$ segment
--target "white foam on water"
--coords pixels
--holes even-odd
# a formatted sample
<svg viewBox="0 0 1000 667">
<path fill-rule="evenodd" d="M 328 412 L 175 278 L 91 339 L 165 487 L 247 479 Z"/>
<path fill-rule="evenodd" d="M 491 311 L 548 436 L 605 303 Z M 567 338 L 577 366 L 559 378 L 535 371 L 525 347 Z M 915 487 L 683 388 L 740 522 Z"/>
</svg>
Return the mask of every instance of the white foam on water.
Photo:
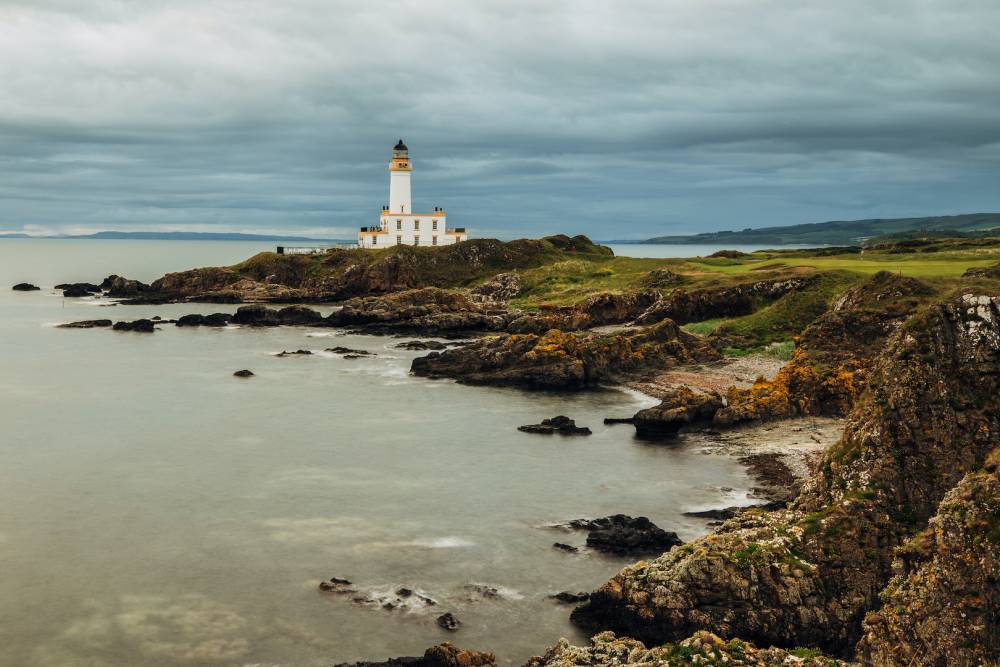
<svg viewBox="0 0 1000 667">
<path fill-rule="evenodd" d="M 317 338 L 329 338 L 342 336 L 347 335 L 343 332 L 308 332 L 304 334 L 306 337 Z"/>
<path fill-rule="evenodd" d="M 446 537 L 419 539 L 407 541 L 375 541 L 359 544 L 354 548 L 412 548 L 435 549 L 465 548 L 475 546 L 475 542 L 469 540 L 458 536 L 444 536 Z"/>
</svg>

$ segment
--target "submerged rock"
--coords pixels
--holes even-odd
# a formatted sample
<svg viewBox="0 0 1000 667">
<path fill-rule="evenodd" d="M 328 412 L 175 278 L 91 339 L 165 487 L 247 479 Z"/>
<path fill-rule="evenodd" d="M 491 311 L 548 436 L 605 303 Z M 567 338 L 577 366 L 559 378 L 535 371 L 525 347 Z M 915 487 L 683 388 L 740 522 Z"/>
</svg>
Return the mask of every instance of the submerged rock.
<svg viewBox="0 0 1000 667">
<path fill-rule="evenodd" d="M 559 593 L 549 596 L 550 599 L 553 599 L 563 604 L 575 604 L 589 600 L 589 593 L 583 592 L 573 593 L 564 591 Z"/>
<path fill-rule="evenodd" d="M 28 283 L 17 283 L 12 288 L 13 291 L 36 291 L 41 289 L 33 284 Z"/>
<path fill-rule="evenodd" d="M 587 427 L 580 427 L 576 426 L 575 421 L 565 416 L 559 416 L 549 419 L 543 419 L 540 424 L 525 425 L 519 426 L 518 430 L 526 433 L 545 434 L 549 434 L 558 433 L 562 435 L 591 435 L 592 431 Z"/>
<path fill-rule="evenodd" d="M 312 351 L 304 349 L 300 349 L 292 351 L 283 351 L 274 355 L 278 357 L 298 356 L 313 355 Z"/>
<path fill-rule="evenodd" d="M 446 349 L 446 345 L 440 342 L 431 340 L 415 340 L 411 341 L 408 341 L 395 345 L 396 348 L 414 351 L 441 350 Z"/>
<path fill-rule="evenodd" d="M 95 320 L 86 320 L 67 323 L 58 325 L 58 328 L 93 328 L 110 327 L 114 323 L 109 319 L 97 319 Z"/>
<path fill-rule="evenodd" d="M 243 378 L 252 377 L 255 375 L 253 372 L 247 369 L 243 369 L 237 371 L 233 373 L 234 376 Z"/>
<path fill-rule="evenodd" d="M 364 350 L 358 350 L 340 346 L 335 346 L 337 347 L 326 348 L 325 351 L 337 354 L 344 355 L 345 358 L 357 358 L 363 356 L 376 356 L 376 353 Z"/>
<path fill-rule="evenodd" d="M 577 553 L 580 548 L 564 543 L 557 542 L 552 545 L 556 549 L 570 553 Z"/>
<path fill-rule="evenodd" d="M 113 330 L 118 331 L 124 331 L 150 333 L 155 332 L 154 322 L 149 319 L 138 319 L 130 322 L 126 321 L 116 322 L 113 326 Z"/>
</svg>

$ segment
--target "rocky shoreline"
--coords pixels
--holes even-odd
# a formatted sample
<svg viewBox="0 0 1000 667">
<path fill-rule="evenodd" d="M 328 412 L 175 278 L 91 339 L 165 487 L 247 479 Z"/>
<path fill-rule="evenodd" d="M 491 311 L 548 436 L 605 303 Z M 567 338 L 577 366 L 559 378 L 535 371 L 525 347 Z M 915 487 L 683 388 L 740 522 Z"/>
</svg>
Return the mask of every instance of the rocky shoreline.
<svg viewBox="0 0 1000 667">
<path fill-rule="evenodd" d="M 714 287 L 690 286 L 691 277 L 663 269 L 651 271 L 630 291 L 593 294 L 572 305 L 527 310 L 510 304 L 526 289 L 517 270 L 565 260 L 567 253 L 602 254 L 585 238 L 551 237 L 535 242 L 461 244 L 461 257 L 415 253 L 373 257 L 330 255 L 331 271 L 318 279 L 304 258 L 256 257 L 237 267 L 169 274 L 148 286 L 113 275 L 100 284 L 63 285 L 67 297 L 101 293 L 134 303 L 191 302 L 340 302 L 340 308 L 325 316 L 306 306 L 241 305 L 234 314 L 188 314 L 174 322 L 182 326 L 335 327 L 371 334 L 466 339 L 461 345 L 403 343 L 425 354 L 412 361 L 415 376 L 538 390 L 580 391 L 604 385 L 628 385 L 649 392 L 660 404 L 610 421 L 654 442 L 685 443 L 696 433 L 706 450 L 737 456 L 757 481 L 758 507 L 697 510 L 691 516 L 720 522 L 709 534 L 686 544 L 643 519 L 617 515 L 569 526 L 590 531 L 588 547 L 650 559 L 631 564 L 590 594 L 566 593 L 566 602 L 587 599 L 570 615 L 574 623 L 594 634 L 591 647 L 573 647 L 563 640 L 528 665 L 625 664 L 868 664 L 888 665 L 987 664 L 1000 658 L 1000 377 L 1000 273 L 980 268 L 944 285 L 879 271 L 836 294 L 798 331 L 790 361 L 768 365 L 753 379 L 725 369 L 724 364 L 751 366 L 726 354 L 729 346 L 758 336 L 722 326 L 698 336 L 680 325 L 707 320 L 744 317 L 817 288 L 815 275 L 770 276 Z M 421 656 L 364 664 L 490 665 L 496 657 L 442 644 Z M 61 326 L 152 333 L 162 321 L 87 320 Z M 573 432 L 568 420 L 527 426 L 529 432 Z M 452 278 L 455 259 L 469 263 Z M 453 631 L 460 623 L 452 617 L 441 622 Z"/>
</svg>

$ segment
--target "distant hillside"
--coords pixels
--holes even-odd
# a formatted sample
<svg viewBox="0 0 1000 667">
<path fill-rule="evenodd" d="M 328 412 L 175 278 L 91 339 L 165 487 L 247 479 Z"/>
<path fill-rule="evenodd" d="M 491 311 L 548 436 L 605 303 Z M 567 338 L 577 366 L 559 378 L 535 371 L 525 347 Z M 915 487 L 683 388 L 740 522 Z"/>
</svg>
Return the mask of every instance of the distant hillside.
<svg viewBox="0 0 1000 667">
<path fill-rule="evenodd" d="M 1000 229 L 1000 213 L 978 213 L 949 216 L 939 216 L 912 218 L 872 219 L 849 221 L 833 221 L 786 226 L 704 233 L 695 235 L 662 236 L 649 239 L 640 243 L 685 244 L 717 244 L 722 243 L 780 245 L 796 244 L 813 245 L 856 245 L 869 238 L 915 231 L 930 232 L 971 232 L 992 229 Z"/>
<path fill-rule="evenodd" d="M 333 239 L 318 239 L 309 237 L 217 232 L 137 232 L 103 231 L 90 234 L 78 235 L 34 236 L 20 233 L 12 234 L 0 234 L 0 238 L 79 239 L 145 240 L 223 241 L 286 241 L 324 243 L 337 242 Z"/>
</svg>

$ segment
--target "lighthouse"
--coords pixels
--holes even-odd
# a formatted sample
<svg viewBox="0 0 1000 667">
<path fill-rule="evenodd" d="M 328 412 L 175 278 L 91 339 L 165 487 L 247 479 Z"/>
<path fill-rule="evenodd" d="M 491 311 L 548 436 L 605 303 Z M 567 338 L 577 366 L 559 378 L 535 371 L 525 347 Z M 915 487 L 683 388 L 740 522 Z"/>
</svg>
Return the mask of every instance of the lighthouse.
<svg viewBox="0 0 1000 667">
<path fill-rule="evenodd" d="M 395 245 L 434 246 L 450 245 L 468 239 L 466 228 L 448 228 L 444 208 L 434 207 L 432 213 L 415 213 L 412 206 L 411 179 L 413 167 L 407 146 L 401 138 L 393 148 L 389 166 L 389 193 L 388 204 L 382 206 L 378 227 L 361 227 L 358 237 L 358 246 L 364 248 L 382 248 Z"/>
</svg>

